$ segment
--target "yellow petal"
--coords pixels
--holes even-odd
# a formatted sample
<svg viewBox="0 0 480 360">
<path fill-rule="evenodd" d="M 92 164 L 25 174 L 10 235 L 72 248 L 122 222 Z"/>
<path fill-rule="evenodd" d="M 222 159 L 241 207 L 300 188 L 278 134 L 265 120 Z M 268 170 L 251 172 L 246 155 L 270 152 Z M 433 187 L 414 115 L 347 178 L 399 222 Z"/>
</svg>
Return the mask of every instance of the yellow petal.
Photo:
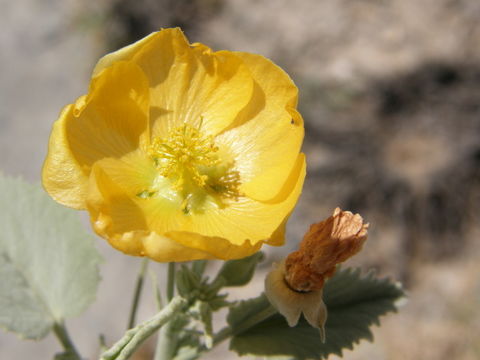
<svg viewBox="0 0 480 360">
<path fill-rule="evenodd" d="M 230 244 L 225 239 L 211 238 L 214 245 L 217 241 L 225 245 L 220 247 L 227 252 L 220 253 L 218 249 L 212 246 L 212 253 L 210 253 L 194 247 L 195 243 L 194 239 L 190 238 L 193 242 L 185 246 L 180 243 L 165 236 L 158 235 L 154 232 L 134 231 L 128 233 L 116 234 L 108 238 L 111 245 L 117 249 L 129 255 L 140 256 L 145 256 L 159 262 L 178 262 L 205 259 L 232 259 L 244 257 L 252 254 L 258 250 L 259 246 L 251 247 L 249 252 L 242 247 L 236 247 Z M 185 235 L 189 237 L 189 234 L 178 233 L 177 236 L 181 236 Z M 200 236 L 197 234 L 190 234 L 196 236 Z"/>
<path fill-rule="evenodd" d="M 102 236 L 107 238 L 115 234 L 128 233 L 134 231 L 142 231 L 147 232 L 149 230 L 142 205 L 145 201 L 136 195 L 150 188 L 157 174 L 156 170 L 150 160 L 143 154 L 142 150 L 138 150 L 119 159 L 113 158 L 105 158 L 95 163 L 93 167 L 89 183 L 87 203 L 94 229 Z"/>
<path fill-rule="evenodd" d="M 131 194 L 152 184 L 150 166 L 141 153 L 137 152 L 121 159 L 103 159 L 94 166 L 89 191 L 88 204 L 92 225 L 95 231 L 110 242 L 112 246 L 130 255 L 147 256 L 157 261 L 183 261 L 219 258 L 224 259 L 241 258 L 252 254 L 260 249 L 261 243 L 254 246 L 247 241 L 241 246 L 232 245 L 227 239 L 215 237 L 206 238 L 198 234 L 178 231 L 174 231 L 164 237 L 149 227 L 147 219 L 148 215 L 142 207 L 147 202 Z"/>
<path fill-rule="evenodd" d="M 213 52 L 207 46 L 200 44 L 190 45 L 183 33 L 178 27 L 173 29 L 165 29 L 150 35 L 138 42 L 102 58 L 96 66 L 94 73 L 97 74 L 108 65 L 123 60 L 133 61 L 141 67 L 147 76 L 152 89 L 150 115 L 154 124 L 153 135 L 158 136 L 165 136 L 169 130 L 177 127 L 186 122 L 197 127 L 202 121 L 202 129 L 211 134 L 216 134 L 228 126 L 235 118 L 240 111 L 250 100 L 253 89 L 253 80 L 249 70 L 240 59 L 231 52 L 225 51 Z"/>
<path fill-rule="evenodd" d="M 267 240 L 276 233 L 276 243 L 283 243 L 283 228 L 285 220 L 291 212 L 300 194 L 305 173 L 305 163 L 303 154 L 299 155 L 296 167 L 281 191 L 289 194 L 283 201 L 268 203 L 259 202 L 243 197 L 237 202 L 232 202 L 224 208 L 212 208 L 200 213 L 185 214 L 181 207 L 182 199 L 173 191 L 166 193 L 156 194 L 150 198 L 143 199 L 136 195 L 143 189 L 151 189 L 157 179 L 153 165 L 139 151 L 135 154 L 121 159 L 105 159 L 96 163 L 89 193 L 89 209 L 95 231 L 107 239 L 122 237 L 126 233 L 134 233 L 144 234 L 153 232 L 160 236 L 169 238 L 186 247 L 193 248 L 209 254 L 216 258 L 234 258 L 246 256 L 258 250 L 262 242 Z M 153 251 L 144 249 L 147 256 Z M 155 259 L 161 258 L 156 252 Z"/>
<path fill-rule="evenodd" d="M 66 123 L 73 118 L 74 106 L 72 104 L 65 107 L 62 111 L 58 120 L 54 123 L 52 132 L 49 141 L 48 154 L 43 166 L 42 173 L 42 182 L 45 189 L 53 199 L 63 205 L 77 209 L 86 209 L 85 200 L 88 182 L 88 172 L 83 169 L 75 159 L 72 154 L 67 138 L 66 129 Z"/>
<path fill-rule="evenodd" d="M 257 244 L 253 245 L 246 239 L 243 244 L 235 245 L 225 238 L 204 236 L 197 233 L 191 233 L 183 231 L 172 231 L 165 235 L 174 240 L 179 244 L 199 250 L 207 254 L 210 254 L 210 258 L 222 259 L 225 260 L 242 258 L 251 255 L 256 252 L 261 248 L 262 243 L 258 242 Z"/>
<path fill-rule="evenodd" d="M 141 238 L 144 253 L 142 255 L 146 256 L 160 262 L 170 262 L 174 261 L 178 262 L 183 261 L 189 261 L 203 259 L 213 259 L 217 257 L 207 252 L 202 251 L 190 245 L 184 246 L 177 242 L 167 237 L 158 235 L 153 231 L 146 236 Z"/>
<path fill-rule="evenodd" d="M 177 127 L 186 122 L 194 126 L 202 125 L 202 129 L 208 134 L 215 135 L 231 124 L 244 106 L 248 103 L 252 95 L 253 87 L 253 80 L 249 70 L 240 59 L 230 52 L 225 51 L 213 52 L 207 47 L 203 45 L 190 46 L 188 42 L 179 30 L 172 29 L 159 32 L 155 42 L 149 44 L 134 58 L 144 69 L 150 80 L 152 88 L 152 102 L 151 117 L 154 122 L 153 135 L 164 136 L 172 129 Z M 168 57 L 168 60 L 161 60 L 153 67 L 143 59 L 160 58 Z M 165 40 L 166 35 L 170 35 L 169 42 Z"/>
<path fill-rule="evenodd" d="M 149 229 L 168 236 L 171 232 L 182 231 L 188 233 L 200 234 L 204 242 L 209 243 L 211 238 L 226 238 L 231 244 L 239 246 L 247 246 L 246 239 L 254 246 L 259 242 L 268 241 L 273 235 L 275 244 L 283 243 L 284 237 L 282 225 L 291 212 L 301 192 L 305 173 L 305 165 L 304 154 L 299 154 L 297 162 L 292 172 L 279 193 L 279 198 L 271 202 L 261 202 L 245 197 L 240 197 L 237 201 L 231 200 L 224 207 L 212 206 L 204 211 L 193 212 L 187 215 L 182 210 L 181 204 L 183 199 L 167 195 L 142 202 Z M 210 244 L 203 244 L 202 248 L 207 249 Z M 180 242 L 180 238 L 175 237 Z"/>
<path fill-rule="evenodd" d="M 291 211 L 285 218 L 278 228 L 274 231 L 270 238 L 266 241 L 267 244 L 273 246 L 281 246 L 285 243 L 285 239 L 286 227 L 288 221 L 291 214 Z M 293 213 L 293 208 L 292 211 Z"/>
<path fill-rule="evenodd" d="M 137 53 L 147 44 L 152 41 L 156 33 L 152 33 L 136 42 L 104 56 L 98 61 L 93 71 L 92 77 L 95 77 L 100 74 L 101 71 L 110 66 L 116 62 L 121 61 L 126 61 L 131 60 L 133 56 Z"/>
<path fill-rule="evenodd" d="M 126 233 L 114 234 L 107 238 L 110 244 L 115 248 L 126 254 L 136 256 L 145 256 L 160 262 L 174 262 L 189 261 L 203 259 L 214 259 L 215 257 L 210 254 L 191 247 L 186 247 L 164 236 L 159 235 L 154 232 L 136 231 Z"/>
<path fill-rule="evenodd" d="M 256 82 L 256 89 L 249 105 L 245 108 L 227 131 L 216 137 L 216 143 L 224 145 L 232 150 L 236 168 L 240 173 L 243 184 L 240 190 L 250 197 L 262 201 L 269 200 L 276 196 L 295 163 L 303 140 L 304 130 L 302 117 L 296 110 L 298 90 L 286 73 L 266 58 L 258 55 L 243 53 L 236 53 L 249 68 Z"/>
<path fill-rule="evenodd" d="M 148 88 L 148 83 L 140 68 L 132 63 L 120 62 L 107 69 L 98 77 L 92 81 L 90 92 L 87 96 L 82 96 L 73 104 L 66 107 L 54 125 L 49 142 L 49 149 L 42 173 L 42 179 L 45 189 L 55 200 L 64 205 L 79 209 L 84 209 L 87 185 L 87 181 L 91 166 L 97 160 L 110 156 L 119 156 L 139 148 L 140 136 L 147 130 Z"/>
<path fill-rule="evenodd" d="M 75 117 L 66 122 L 66 137 L 72 153 L 78 162 L 88 170 L 93 163 L 105 157 L 120 157 L 139 148 L 142 135 L 147 142 L 149 94 L 148 81 L 140 68 L 132 62 L 117 62 L 92 80 L 90 91 L 82 105 L 76 108 Z"/>
<path fill-rule="evenodd" d="M 282 226 L 290 214 L 300 195 L 305 175 L 305 158 L 303 154 L 299 154 L 297 160 L 289 176 L 278 193 L 278 197 L 269 202 L 261 202 L 245 197 L 241 198 L 237 201 L 231 203 L 226 207 L 222 209 L 211 209 L 203 214 L 199 214 L 196 218 L 198 222 L 192 230 L 194 232 L 198 232 L 204 235 L 213 235 L 227 238 L 234 244 L 240 245 L 248 238 L 254 245 L 259 241 L 267 241 L 273 236 L 274 238 L 273 243 L 283 243 L 284 232 Z"/>
</svg>

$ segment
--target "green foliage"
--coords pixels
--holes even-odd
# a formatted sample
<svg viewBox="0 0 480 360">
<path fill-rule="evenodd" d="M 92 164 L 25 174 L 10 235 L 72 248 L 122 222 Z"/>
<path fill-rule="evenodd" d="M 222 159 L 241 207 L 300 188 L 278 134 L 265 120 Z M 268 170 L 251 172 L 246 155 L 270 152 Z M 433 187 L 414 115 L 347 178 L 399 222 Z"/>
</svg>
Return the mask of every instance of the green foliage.
<svg viewBox="0 0 480 360">
<path fill-rule="evenodd" d="M 18 179 L 6 178 L 0 175 L 0 273 L 0 326 L 27 339 L 39 339 L 47 335 L 54 323 L 60 323 L 63 319 L 78 315 L 94 300 L 99 279 L 98 268 L 100 257 L 93 245 L 92 240 L 84 231 L 76 213 L 57 204 L 37 185 L 32 185 Z"/>
<path fill-rule="evenodd" d="M 228 294 L 218 294 L 224 284 L 223 281 L 215 281 L 209 282 L 208 277 L 202 277 L 200 276 L 185 265 L 184 265 L 176 272 L 176 281 L 178 293 L 183 297 L 189 300 L 192 306 L 198 301 L 207 303 L 213 311 L 215 311 L 223 307 L 231 305 L 225 300 Z"/>
<path fill-rule="evenodd" d="M 271 305 L 263 292 L 259 297 L 238 302 L 236 305 L 231 307 L 226 320 L 236 336 L 252 329 L 251 324 L 255 324 L 259 318 L 260 314 L 266 313 L 267 314 L 266 318 L 275 314 L 276 312 Z"/>
<path fill-rule="evenodd" d="M 222 279 L 224 280 L 224 286 L 230 287 L 247 285 L 252 278 L 255 271 L 257 264 L 265 258 L 262 252 L 258 252 L 250 256 L 242 259 L 226 261 L 220 270 L 217 276 L 217 280 Z"/>
<path fill-rule="evenodd" d="M 210 281 L 204 274 L 207 263 L 203 261 L 194 261 L 190 267 L 183 265 L 176 273 L 176 282 L 178 293 L 188 301 L 189 305 L 187 313 L 190 321 L 178 330 L 178 346 L 176 352 L 176 360 L 185 359 L 194 359 L 214 345 L 214 336 L 212 320 L 213 313 L 232 304 L 226 300 L 227 294 L 218 294 L 223 287 L 234 286 L 241 286 L 247 284 L 253 276 L 257 263 L 263 259 L 263 253 L 257 253 L 244 259 L 234 260 L 225 262 L 214 280 Z"/>
<path fill-rule="evenodd" d="M 321 342 L 318 330 L 310 326 L 302 317 L 297 326 L 290 328 L 283 317 L 274 311 L 263 294 L 257 298 L 241 302 L 232 308 L 227 319 L 234 335 L 230 343 L 230 349 L 241 355 L 284 356 L 300 360 L 307 359 L 325 359 L 331 354 L 342 355 L 342 349 L 350 349 L 362 339 L 372 340 L 372 334 L 369 328 L 372 324 L 379 324 L 379 317 L 391 311 L 396 311 L 395 303 L 405 295 L 401 287 L 386 279 L 375 279 L 373 273 L 361 278 L 360 270 L 339 270 L 336 275 L 326 283 L 324 290 L 324 300 L 328 309 L 328 316 L 326 324 L 326 343 Z M 265 319 L 258 323 L 259 317 Z"/>
<path fill-rule="evenodd" d="M 180 269 L 176 273 L 175 278 L 176 282 L 177 290 L 180 295 L 185 298 L 190 297 L 194 297 L 192 293 L 194 292 L 196 296 L 202 289 L 202 278 L 198 274 L 189 269 L 186 265 L 182 265 Z"/>
<path fill-rule="evenodd" d="M 387 279 L 376 279 L 372 271 L 362 278 L 359 269 L 347 269 L 339 271 L 326 285 L 324 292 L 324 300 L 328 309 L 328 317 L 326 325 L 327 341 L 333 353 L 341 355 L 343 348 L 353 349 L 353 343 L 358 343 L 360 339 L 366 339 L 373 342 L 373 336 L 369 328 L 373 324 L 380 325 L 379 319 L 381 315 L 396 311 L 396 303 L 400 299 L 405 297 L 405 293 L 398 283 L 394 283 Z"/>
<path fill-rule="evenodd" d="M 200 337 L 203 337 L 203 341 L 206 348 L 211 348 L 213 341 L 213 331 L 212 318 L 213 312 L 231 304 L 226 300 L 227 294 L 218 294 L 224 284 L 223 280 L 210 282 L 208 278 L 202 276 L 205 264 L 197 262 L 190 268 L 183 264 L 176 274 L 177 292 L 189 302 L 188 314 L 190 320 L 194 320 L 189 325 L 179 329 L 179 342 L 184 343 L 181 358 L 192 358 L 195 351 L 198 352 L 201 346 Z M 201 333 L 197 329 L 199 324 L 201 327 Z"/>
</svg>

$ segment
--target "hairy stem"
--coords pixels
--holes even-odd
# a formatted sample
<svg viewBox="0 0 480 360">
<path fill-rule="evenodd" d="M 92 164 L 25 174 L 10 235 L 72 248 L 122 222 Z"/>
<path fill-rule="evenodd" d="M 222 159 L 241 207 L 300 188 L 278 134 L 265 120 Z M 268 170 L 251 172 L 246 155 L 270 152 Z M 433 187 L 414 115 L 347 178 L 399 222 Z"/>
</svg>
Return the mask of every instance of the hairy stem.
<svg viewBox="0 0 480 360">
<path fill-rule="evenodd" d="M 160 332 L 158 338 L 156 347 L 155 352 L 154 360 L 169 360 L 173 358 L 175 350 L 176 344 L 176 339 L 174 335 L 171 331 L 171 323 L 165 326 Z M 167 284 L 167 302 L 174 296 L 175 278 L 175 263 L 171 261 L 168 265 Z"/>
<path fill-rule="evenodd" d="M 146 340 L 163 326 L 175 317 L 175 315 L 183 309 L 187 302 L 186 300 L 180 297 L 175 297 L 161 311 L 152 318 L 127 331 L 121 339 L 102 355 L 101 360 L 128 360 L 132 355 L 143 343 Z"/>
</svg>

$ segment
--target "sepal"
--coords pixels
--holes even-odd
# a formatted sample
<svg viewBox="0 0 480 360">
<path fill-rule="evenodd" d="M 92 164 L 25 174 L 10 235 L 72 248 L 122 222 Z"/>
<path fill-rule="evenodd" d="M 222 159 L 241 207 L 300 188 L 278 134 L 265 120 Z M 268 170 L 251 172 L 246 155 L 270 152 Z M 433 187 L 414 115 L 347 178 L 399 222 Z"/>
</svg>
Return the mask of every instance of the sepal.
<svg viewBox="0 0 480 360">
<path fill-rule="evenodd" d="M 258 252 L 252 255 L 241 259 L 233 260 L 226 261 L 220 270 L 215 281 L 221 281 L 223 278 L 223 286 L 229 287 L 240 286 L 244 286 L 250 282 L 254 274 L 257 264 L 264 259 L 264 255 L 262 252 Z"/>
</svg>

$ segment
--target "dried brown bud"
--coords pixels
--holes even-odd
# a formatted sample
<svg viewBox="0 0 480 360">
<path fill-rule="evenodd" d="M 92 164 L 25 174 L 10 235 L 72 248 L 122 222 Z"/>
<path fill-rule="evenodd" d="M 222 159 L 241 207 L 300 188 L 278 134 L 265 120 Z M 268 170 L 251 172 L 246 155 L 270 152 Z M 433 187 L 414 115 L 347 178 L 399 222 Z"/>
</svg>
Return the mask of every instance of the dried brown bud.
<svg viewBox="0 0 480 360">
<path fill-rule="evenodd" d="M 367 238 L 367 234 L 368 224 L 364 224 L 361 216 L 356 214 L 336 208 L 332 216 L 323 221 L 312 225 L 301 242 L 299 250 L 292 253 L 287 257 L 285 264 L 285 280 L 292 289 L 297 291 L 306 292 L 322 289 L 326 278 L 331 277 L 334 273 L 336 268 L 336 264 L 343 262 L 361 250 L 363 244 Z"/>
<path fill-rule="evenodd" d="M 325 279 L 333 275 L 337 265 L 360 251 L 367 237 L 368 224 L 364 224 L 361 216 L 356 214 L 336 208 L 332 216 L 321 222 L 312 225 L 302 241 L 299 250 L 292 253 L 283 261 L 274 265 L 265 280 L 265 293 L 270 302 L 286 319 L 290 326 L 296 326 L 302 313 L 311 326 L 319 329 L 321 340 L 325 341 L 325 331 L 324 327 L 327 317 L 327 309 L 322 299 Z"/>
</svg>

